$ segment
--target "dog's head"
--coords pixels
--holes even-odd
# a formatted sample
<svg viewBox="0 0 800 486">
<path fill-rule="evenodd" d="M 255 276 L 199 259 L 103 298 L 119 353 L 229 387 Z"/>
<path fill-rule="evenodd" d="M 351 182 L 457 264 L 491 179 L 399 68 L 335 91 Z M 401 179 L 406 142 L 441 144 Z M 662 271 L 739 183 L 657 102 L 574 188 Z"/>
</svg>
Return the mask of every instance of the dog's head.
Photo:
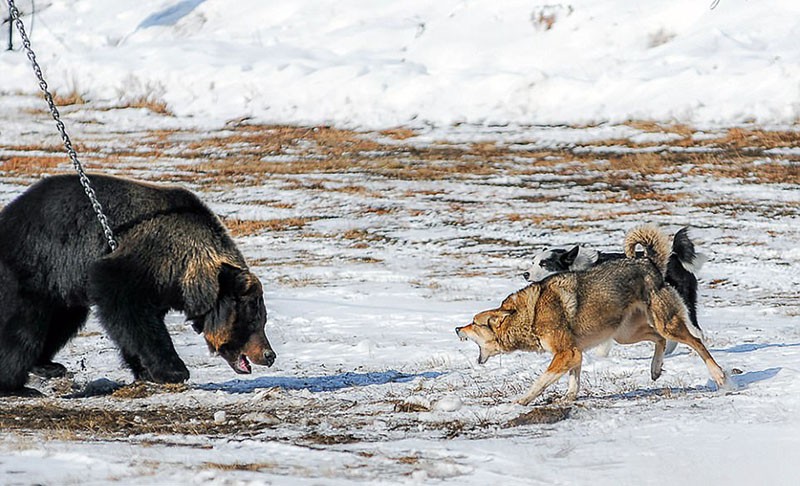
<svg viewBox="0 0 800 486">
<path fill-rule="evenodd" d="M 549 249 L 541 252 L 535 256 L 531 266 L 522 273 L 523 278 L 529 282 L 539 282 L 554 274 L 572 271 L 583 271 L 595 264 L 599 256 L 597 251 L 593 250 L 589 250 L 580 246 L 575 246 L 570 249 Z"/>
<path fill-rule="evenodd" d="M 483 364 L 487 362 L 490 357 L 506 352 L 499 340 L 499 334 L 502 333 L 507 321 L 514 311 L 502 309 L 495 309 L 476 314 L 471 324 L 463 327 L 457 327 L 455 330 L 459 338 L 463 341 L 470 340 L 476 343 L 479 347 L 479 352 L 478 363 Z"/>
<path fill-rule="evenodd" d="M 212 309 L 203 315 L 191 318 L 193 328 L 199 333 L 203 334 L 210 351 L 222 357 L 236 373 L 248 374 L 252 371 L 250 363 L 271 366 L 277 356 L 272 349 L 265 334 L 266 312 L 261 283 L 253 273 L 224 263 L 219 272 L 219 295 Z"/>
<path fill-rule="evenodd" d="M 551 275 L 564 272 L 570 271 L 572 266 L 575 262 L 580 250 L 580 246 L 576 246 L 569 250 L 561 249 L 551 249 L 545 250 L 536 255 L 533 259 L 532 265 L 522 273 L 523 278 L 529 282 L 539 282 Z"/>
</svg>

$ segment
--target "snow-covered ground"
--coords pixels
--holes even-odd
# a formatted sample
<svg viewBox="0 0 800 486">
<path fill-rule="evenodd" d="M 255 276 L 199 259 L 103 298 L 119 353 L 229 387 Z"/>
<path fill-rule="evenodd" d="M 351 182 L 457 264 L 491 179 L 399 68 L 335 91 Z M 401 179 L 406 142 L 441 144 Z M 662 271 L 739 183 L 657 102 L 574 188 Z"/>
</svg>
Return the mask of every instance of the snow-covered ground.
<svg viewBox="0 0 800 486">
<path fill-rule="evenodd" d="M 37 0 L 32 41 L 58 92 L 77 91 L 92 100 L 113 103 L 149 96 L 163 99 L 174 113 L 219 121 L 247 116 L 269 123 L 332 124 L 362 127 L 466 123 L 475 124 L 590 124 L 650 119 L 705 124 L 796 122 L 800 113 L 800 53 L 798 49 L 800 5 L 796 0 L 724 0 L 711 10 L 712 0 L 602 0 L 533 1 L 529 0 L 409 0 L 399 1 L 343 0 L 241 1 L 198 0 Z M 33 91 L 35 86 L 23 55 L 0 51 L 0 92 Z M 29 8 L 31 0 L 18 0 L 21 9 Z"/>
<path fill-rule="evenodd" d="M 266 332 L 279 357 L 275 365 L 240 380 L 175 313 L 167 319 L 177 349 L 193 375 L 187 387 L 101 397 L 67 399 L 58 397 L 99 377 L 128 383 L 114 347 L 95 320 L 57 357 L 72 373 L 67 381 L 33 382 L 48 398 L 0 400 L 0 484 L 381 484 L 412 483 L 522 484 L 795 484 L 800 470 L 800 200 L 797 120 L 800 100 L 797 2 L 709 1 L 575 1 L 570 3 L 462 1 L 114 1 L 39 1 L 32 39 L 52 85 L 61 95 L 77 89 L 90 103 L 61 109 L 83 157 L 93 169 L 194 188 L 225 220 L 270 223 L 236 238 L 265 287 L 269 319 Z M 566 390 L 562 381 L 532 408 L 512 404 L 550 361 L 547 355 L 513 354 L 477 366 L 477 347 L 459 341 L 452 330 L 525 284 L 518 274 L 532 252 L 547 246 L 576 243 L 617 250 L 626 229 L 648 220 L 672 231 L 689 224 L 698 249 L 711 257 L 700 274 L 700 319 L 710 350 L 738 386 L 735 391 L 716 392 L 700 359 L 683 346 L 666 360 L 659 382 L 649 380 L 650 345 L 616 346 L 608 357 L 585 355 L 582 392 L 572 408 L 553 401 Z M 20 52 L 1 52 L 0 57 L 0 207 L 43 174 L 70 171 L 41 100 L 28 95 L 36 85 Z M 413 132 L 328 133 L 322 126 L 288 138 L 281 128 L 241 126 L 243 121 L 364 128 L 411 127 Z M 175 117 L 122 106 L 147 96 L 165 101 Z M 553 423 L 512 426 L 510 421 L 537 409 Z M 616 124 L 629 119 L 675 122 L 683 125 Z M 759 135 L 759 126 L 780 131 L 780 136 Z"/>
<path fill-rule="evenodd" d="M 250 179 L 225 179 L 225 163 L 242 163 L 258 130 L 280 136 L 279 129 L 237 127 L 215 132 L 166 130 L 176 119 L 137 110 L 99 111 L 81 107 L 64 110 L 90 166 L 151 180 L 177 180 L 198 191 L 216 212 L 231 221 L 304 221 L 245 233 L 237 240 L 265 285 L 269 317 L 267 333 L 279 357 L 274 367 L 240 381 L 223 361 L 208 356 L 204 345 L 178 314 L 167 316 L 176 347 L 193 373 L 188 388 L 129 396 L 67 399 L 57 397 L 100 377 L 129 382 L 112 345 L 94 319 L 58 358 L 74 373 L 68 381 L 31 383 L 51 395 L 45 399 L 3 399 L 0 418 L 8 429 L 0 433 L 0 474 L 6 484 L 118 483 L 317 484 L 432 482 L 535 484 L 794 484 L 800 457 L 800 351 L 799 240 L 797 164 L 789 155 L 750 158 L 766 172 L 782 168 L 790 181 L 760 182 L 757 172 L 725 178 L 699 161 L 647 176 L 612 169 L 618 150 L 645 154 L 660 146 L 663 156 L 692 149 L 725 167 L 745 163 L 714 155 L 727 131 L 677 133 L 660 127 L 608 126 L 583 129 L 462 127 L 422 131 L 403 141 L 378 133 L 353 134 L 342 143 L 353 164 L 374 162 L 373 169 L 292 170 L 293 162 L 324 160 L 315 152 L 330 134 L 299 140 L 254 156 L 266 163 L 286 164 L 284 170 Z M 452 329 L 524 285 L 519 273 L 527 255 L 544 246 L 577 242 L 605 249 L 618 248 L 626 228 L 651 220 L 671 232 L 688 223 L 699 249 L 711 258 L 702 270 L 700 322 L 714 355 L 739 387 L 733 392 L 716 392 L 700 359 L 683 346 L 665 361 L 665 374 L 656 384 L 649 380 L 650 345 L 616 346 L 608 358 L 586 355 L 580 399 L 569 410 L 551 402 L 566 390 L 563 382 L 531 409 L 512 403 L 548 364 L 547 355 L 514 354 L 477 366 L 475 345 L 458 341 Z M 40 99 L 7 96 L 0 99 L 4 124 L 0 157 L 17 165 L 1 164 L 0 205 L 9 201 L 37 176 L 37 164 L 60 151 L 46 114 L 30 110 Z M 510 421 L 532 409 L 555 416 L 551 423 L 509 426 Z M 410 171 L 465 163 L 449 176 L 413 177 Z M 197 151 L 212 160 L 210 167 L 198 166 Z M 358 149 L 353 140 L 381 141 Z M 71 170 L 65 160 L 48 172 Z M 408 157 L 406 169 L 387 171 Z M 489 164 L 469 151 L 483 149 Z M 797 140 L 797 132 L 786 126 L 785 136 Z M 213 417 L 222 410 L 227 416 L 216 424 Z M 570 163 L 569 152 L 584 161 Z"/>
</svg>

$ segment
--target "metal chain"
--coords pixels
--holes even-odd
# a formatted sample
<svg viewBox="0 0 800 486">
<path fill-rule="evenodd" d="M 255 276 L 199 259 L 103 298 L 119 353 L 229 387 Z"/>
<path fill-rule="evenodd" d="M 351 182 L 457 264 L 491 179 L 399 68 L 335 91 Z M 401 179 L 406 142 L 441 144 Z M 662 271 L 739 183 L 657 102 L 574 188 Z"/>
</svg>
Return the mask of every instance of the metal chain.
<svg viewBox="0 0 800 486">
<path fill-rule="evenodd" d="M 31 63 L 35 74 L 38 79 L 40 88 L 49 106 L 50 112 L 55 122 L 64 144 L 67 153 L 79 177 L 80 182 L 90 202 L 103 231 L 108 244 L 112 252 L 119 246 L 114 238 L 112 230 L 94 191 L 68 135 L 52 96 L 45 81 L 40 67 L 37 61 L 24 27 L 20 14 L 13 0 L 7 0 L 10 12 L 11 21 L 15 24 L 23 44 L 23 49 Z"/>
</svg>

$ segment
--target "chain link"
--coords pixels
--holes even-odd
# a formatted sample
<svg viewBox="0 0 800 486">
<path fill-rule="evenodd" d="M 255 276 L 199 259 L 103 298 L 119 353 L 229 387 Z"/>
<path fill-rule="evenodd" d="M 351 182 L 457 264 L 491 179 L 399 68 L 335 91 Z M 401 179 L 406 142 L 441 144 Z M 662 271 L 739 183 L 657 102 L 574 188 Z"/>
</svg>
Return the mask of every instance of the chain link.
<svg viewBox="0 0 800 486">
<path fill-rule="evenodd" d="M 23 48 L 33 68 L 35 74 L 39 82 L 39 86 L 49 107 L 51 115 L 55 121 L 66 151 L 73 166 L 78 173 L 80 182 L 90 202 L 103 231 L 112 253 L 118 246 L 107 218 L 83 167 L 68 135 L 64 124 L 61 120 L 60 114 L 53 99 L 31 46 L 30 41 L 26 33 L 19 11 L 15 5 L 14 0 L 7 0 L 9 8 L 11 21 L 15 24 L 23 44 Z"/>
</svg>

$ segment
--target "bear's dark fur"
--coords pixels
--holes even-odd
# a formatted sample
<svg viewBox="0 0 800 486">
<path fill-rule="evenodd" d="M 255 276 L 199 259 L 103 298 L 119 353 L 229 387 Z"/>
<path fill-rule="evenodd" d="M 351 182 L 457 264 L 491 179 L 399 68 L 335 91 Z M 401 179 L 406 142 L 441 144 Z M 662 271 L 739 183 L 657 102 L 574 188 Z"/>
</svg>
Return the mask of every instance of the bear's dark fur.
<svg viewBox="0 0 800 486">
<path fill-rule="evenodd" d="M 90 178 L 120 246 L 112 254 L 76 175 L 46 177 L 0 211 L 0 391 L 23 390 L 29 371 L 48 376 L 63 374 L 65 368 L 51 361 L 55 355 L 82 328 L 92 304 L 96 306 L 100 322 L 121 351 L 122 358 L 137 379 L 167 383 L 182 382 L 189 378 L 188 370 L 176 352 L 162 318 L 170 308 L 184 312 L 196 331 L 203 333 L 209 348 L 223 357 L 237 373 L 250 373 L 250 362 L 270 366 L 276 357 L 264 333 L 266 314 L 260 281 L 251 272 L 221 222 L 194 194 L 182 188 L 159 186 L 95 174 Z"/>
</svg>

